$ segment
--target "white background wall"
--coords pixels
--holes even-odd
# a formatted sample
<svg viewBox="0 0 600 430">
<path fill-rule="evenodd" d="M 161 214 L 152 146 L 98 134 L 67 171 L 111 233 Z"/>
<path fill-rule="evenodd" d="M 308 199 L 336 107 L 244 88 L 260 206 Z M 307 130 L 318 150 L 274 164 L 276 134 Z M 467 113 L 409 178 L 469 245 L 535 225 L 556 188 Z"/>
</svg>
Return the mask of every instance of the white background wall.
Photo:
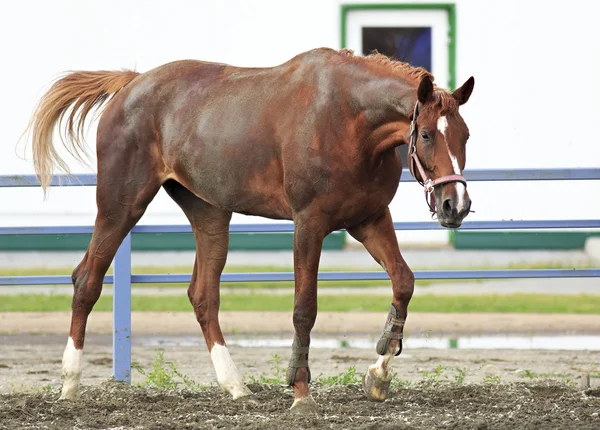
<svg viewBox="0 0 600 430">
<path fill-rule="evenodd" d="M 0 81 L 3 85 L 0 106 L 1 135 L 0 146 L 0 174 L 33 173 L 29 147 L 24 161 L 25 142 L 17 142 L 39 97 L 48 87 L 49 82 L 65 70 L 134 68 L 141 72 L 169 61 L 186 58 L 225 62 L 243 66 L 274 66 L 305 50 L 322 46 L 339 48 L 340 0 L 305 0 L 301 1 L 258 0 L 250 1 L 152 0 L 105 1 L 42 0 L 5 3 L 0 14 Z M 600 167 L 600 142 L 597 134 L 600 64 L 598 52 L 600 3 L 583 0 L 560 1 L 511 0 L 493 1 L 457 0 L 457 84 L 474 74 L 476 81 L 475 90 L 468 104 L 461 109 L 472 133 L 468 146 L 467 168 L 572 167 Z M 598 182 L 580 183 L 473 183 L 468 186 L 477 213 L 469 215 L 471 220 L 503 219 L 599 218 Z M 95 188 L 53 189 L 45 203 L 40 189 L 0 190 L 0 225 L 92 224 L 95 214 Z M 430 219 L 418 185 L 402 184 L 391 208 L 396 220 L 412 221 Z M 185 223 L 185 218 L 162 190 L 141 223 Z M 265 222 L 261 218 L 234 216 L 234 222 Z M 88 168 L 71 163 L 73 172 L 89 172 Z M 89 146 L 94 147 L 95 126 L 89 136 Z M 440 237 L 420 234 L 420 241 Z M 400 238 L 415 238 L 407 233 L 399 232 Z"/>
</svg>

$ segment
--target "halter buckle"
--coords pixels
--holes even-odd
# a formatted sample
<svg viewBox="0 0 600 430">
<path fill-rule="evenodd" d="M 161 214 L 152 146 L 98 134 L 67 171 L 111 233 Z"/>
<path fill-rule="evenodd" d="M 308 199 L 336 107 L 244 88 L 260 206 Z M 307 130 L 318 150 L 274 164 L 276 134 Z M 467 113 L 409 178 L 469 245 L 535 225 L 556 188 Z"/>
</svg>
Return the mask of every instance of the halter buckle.
<svg viewBox="0 0 600 430">
<path fill-rule="evenodd" d="M 429 194 L 433 193 L 435 185 L 432 183 L 434 182 L 429 179 L 427 179 L 423 184 L 425 192 L 428 194 Z"/>
<path fill-rule="evenodd" d="M 410 129 L 409 129 L 411 138 L 415 133 L 416 135 L 416 122 L 414 121 L 412 121 L 410 125 Z"/>
</svg>

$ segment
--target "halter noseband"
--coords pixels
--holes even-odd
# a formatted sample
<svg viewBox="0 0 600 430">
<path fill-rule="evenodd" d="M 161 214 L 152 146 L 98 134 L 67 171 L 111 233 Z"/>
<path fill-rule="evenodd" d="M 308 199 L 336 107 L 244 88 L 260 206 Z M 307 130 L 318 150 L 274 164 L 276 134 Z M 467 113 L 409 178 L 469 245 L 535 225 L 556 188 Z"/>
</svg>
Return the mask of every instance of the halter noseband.
<svg viewBox="0 0 600 430">
<path fill-rule="evenodd" d="M 430 210 L 432 217 L 436 212 L 436 205 L 435 196 L 433 191 L 435 186 L 453 182 L 462 182 L 466 188 L 467 183 L 465 178 L 461 175 L 457 175 L 457 174 L 445 176 L 432 180 L 427 175 L 417 154 L 416 148 L 417 134 L 417 128 L 416 123 L 419 112 L 418 105 L 418 100 L 415 104 L 413 115 L 410 127 L 410 136 L 408 152 L 409 160 L 408 164 L 409 170 L 417 182 L 424 187 L 425 198 Z M 415 166 L 418 171 L 421 179 L 417 179 L 415 172 Z"/>
</svg>

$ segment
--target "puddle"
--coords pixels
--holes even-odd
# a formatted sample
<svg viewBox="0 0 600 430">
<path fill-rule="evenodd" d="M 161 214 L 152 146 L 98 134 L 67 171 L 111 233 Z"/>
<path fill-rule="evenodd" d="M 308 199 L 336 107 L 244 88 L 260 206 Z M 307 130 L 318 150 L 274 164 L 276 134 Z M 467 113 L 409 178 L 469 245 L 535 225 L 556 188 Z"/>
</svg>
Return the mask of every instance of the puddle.
<svg viewBox="0 0 600 430">
<path fill-rule="evenodd" d="M 533 336 L 511 335 L 491 335 L 489 336 L 460 336 L 456 337 L 412 336 L 404 340 L 404 348 L 459 349 L 507 349 L 572 350 L 581 350 L 600 351 L 600 336 L 592 335 Z M 331 349 L 344 348 L 372 349 L 376 346 L 377 339 L 365 337 L 352 336 L 324 337 L 314 336 L 311 340 L 311 348 L 327 348 Z M 247 347 L 261 347 L 282 348 L 291 347 L 292 335 L 284 337 L 251 337 L 229 336 L 226 340 L 228 345 Z M 194 337 L 139 337 L 134 342 L 145 346 L 168 347 L 176 346 L 181 347 L 205 347 L 204 340 Z"/>
</svg>

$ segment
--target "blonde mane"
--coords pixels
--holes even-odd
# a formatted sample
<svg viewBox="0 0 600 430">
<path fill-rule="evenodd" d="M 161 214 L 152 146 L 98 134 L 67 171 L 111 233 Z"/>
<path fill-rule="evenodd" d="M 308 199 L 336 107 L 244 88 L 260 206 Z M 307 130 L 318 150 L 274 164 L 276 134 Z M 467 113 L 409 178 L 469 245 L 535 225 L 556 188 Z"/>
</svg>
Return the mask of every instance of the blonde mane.
<svg viewBox="0 0 600 430">
<path fill-rule="evenodd" d="M 359 56 L 355 55 L 353 50 L 349 49 L 341 49 L 338 52 L 345 57 L 371 64 L 382 66 L 402 78 L 409 79 L 417 83 L 420 82 L 423 77 L 429 77 L 432 82 L 434 81 L 434 76 L 428 71 L 425 68 L 413 66 L 407 63 L 391 59 L 385 55 L 375 51 L 367 56 Z"/>
<path fill-rule="evenodd" d="M 433 83 L 435 77 L 423 67 L 417 67 L 413 66 L 408 63 L 392 59 L 387 56 L 376 51 L 366 56 L 361 56 L 355 55 L 353 50 L 349 49 L 342 49 L 337 52 L 347 58 L 369 65 L 374 65 L 379 66 L 390 71 L 396 76 L 409 82 L 418 87 L 420 82 L 424 77 L 428 77 Z M 446 114 L 458 111 L 458 103 L 447 90 L 439 87 L 434 83 L 434 91 L 435 101 L 433 106 L 437 109 L 441 110 L 441 114 Z"/>
</svg>

